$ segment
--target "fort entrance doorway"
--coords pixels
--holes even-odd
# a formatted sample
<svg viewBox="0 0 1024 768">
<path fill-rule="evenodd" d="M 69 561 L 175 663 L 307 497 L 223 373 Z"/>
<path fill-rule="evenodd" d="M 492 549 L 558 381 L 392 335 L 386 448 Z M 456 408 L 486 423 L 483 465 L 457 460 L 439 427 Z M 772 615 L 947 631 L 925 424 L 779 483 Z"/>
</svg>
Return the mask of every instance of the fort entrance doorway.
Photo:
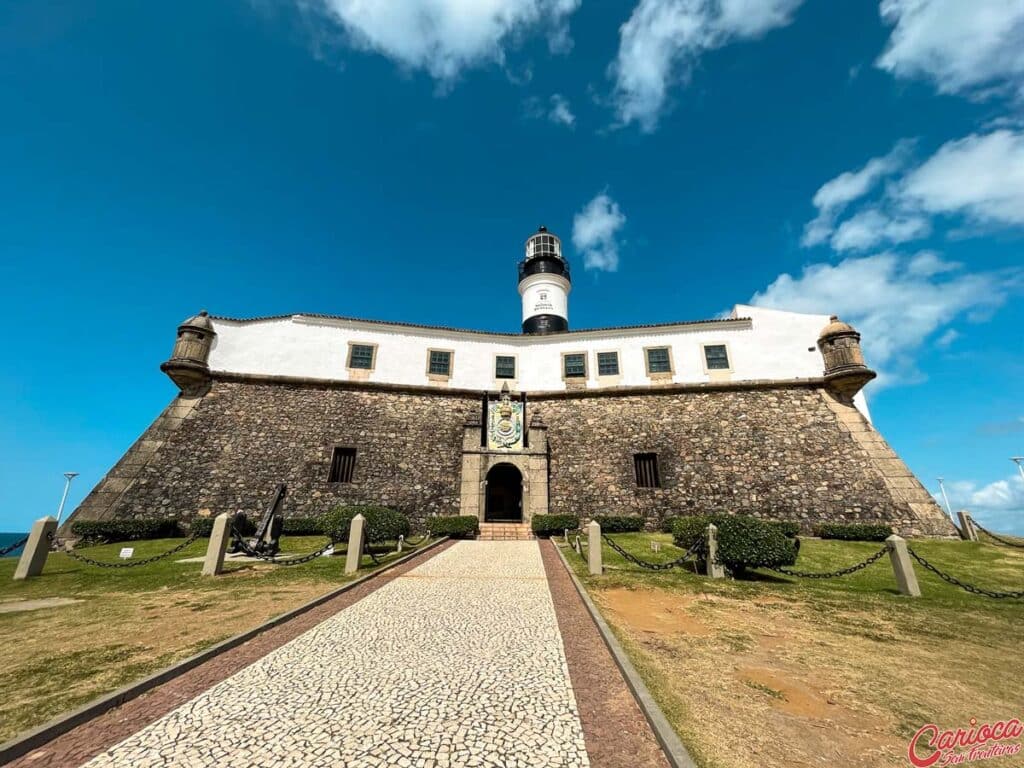
<svg viewBox="0 0 1024 768">
<path fill-rule="evenodd" d="M 523 479 L 520 470 L 511 463 L 499 463 L 492 467 L 487 474 L 486 481 L 485 510 L 484 522 L 510 521 L 519 522 L 523 520 L 522 502 L 523 498 Z"/>
</svg>

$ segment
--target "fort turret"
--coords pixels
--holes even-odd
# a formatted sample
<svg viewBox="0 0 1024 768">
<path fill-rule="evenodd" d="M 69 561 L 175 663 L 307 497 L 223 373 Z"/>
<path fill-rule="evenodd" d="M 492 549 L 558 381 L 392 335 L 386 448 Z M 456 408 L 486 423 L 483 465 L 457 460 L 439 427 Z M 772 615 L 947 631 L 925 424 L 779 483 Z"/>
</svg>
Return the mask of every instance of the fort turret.
<svg viewBox="0 0 1024 768">
<path fill-rule="evenodd" d="M 522 299 L 522 330 L 524 334 L 546 334 L 568 331 L 568 295 L 571 289 L 571 280 L 568 262 L 563 257 L 560 239 L 542 226 L 526 241 L 524 259 L 518 264 L 519 280 L 518 289 Z"/>
<path fill-rule="evenodd" d="M 177 335 L 171 358 L 159 366 L 177 385 L 186 396 L 193 396 L 202 394 L 209 384 L 211 378 L 208 362 L 213 340 L 216 335 L 207 312 L 204 310 L 186 320 L 177 328 Z"/>
<path fill-rule="evenodd" d="M 850 400 L 870 381 L 878 375 L 866 366 L 860 346 L 861 335 L 849 324 L 839 320 L 834 314 L 830 319 L 830 323 L 823 328 L 819 335 L 817 345 L 823 357 L 825 366 L 824 375 L 827 387 L 846 400 Z"/>
</svg>

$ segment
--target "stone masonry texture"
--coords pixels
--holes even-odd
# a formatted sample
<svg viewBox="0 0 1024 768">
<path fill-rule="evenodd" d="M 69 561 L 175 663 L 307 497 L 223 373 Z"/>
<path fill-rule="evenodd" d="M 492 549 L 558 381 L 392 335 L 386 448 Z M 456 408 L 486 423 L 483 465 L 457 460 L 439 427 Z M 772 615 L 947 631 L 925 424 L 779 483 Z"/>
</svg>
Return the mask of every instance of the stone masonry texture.
<svg viewBox="0 0 1024 768">
<path fill-rule="evenodd" d="M 635 514 L 645 516 L 652 527 L 666 516 L 717 512 L 747 514 L 768 519 L 800 521 L 807 529 L 817 522 L 880 522 L 892 524 L 904 535 L 949 535 L 954 531 L 935 503 L 915 509 L 892 493 L 883 473 L 897 473 L 919 487 L 909 470 L 853 406 L 846 406 L 841 419 L 832 406 L 835 402 L 824 389 L 791 387 L 666 393 L 613 397 L 558 398 L 534 404 L 549 425 L 551 513 L 579 514 L 585 518 L 600 514 Z M 657 453 L 661 488 L 638 488 L 635 480 L 634 453 Z M 893 465 L 877 460 L 852 435 L 853 428 L 874 436 Z"/>
<path fill-rule="evenodd" d="M 654 528 L 666 516 L 723 511 L 803 523 L 808 530 L 816 522 L 885 522 L 904 535 L 952 535 L 954 530 L 931 497 L 873 427 L 853 407 L 836 400 L 824 388 L 793 386 L 659 391 L 608 396 L 573 395 L 530 399 L 529 414 L 539 413 L 548 425 L 550 513 L 574 513 L 585 519 L 598 514 L 639 514 Z M 432 514 L 459 513 L 464 423 L 479 410 L 479 395 L 215 380 L 209 394 L 195 400 L 176 399 L 75 512 L 83 518 L 166 516 L 180 518 L 240 511 L 259 516 L 279 482 L 287 483 L 286 516 L 315 516 L 339 504 L 384 504 L 420 520 Z M 333 446 L 357 448 L 354 483 L 328 483 Z M 657 453 L 661 488 L 637 488 L 634 467 L 634 453 Z"/>
</svg>

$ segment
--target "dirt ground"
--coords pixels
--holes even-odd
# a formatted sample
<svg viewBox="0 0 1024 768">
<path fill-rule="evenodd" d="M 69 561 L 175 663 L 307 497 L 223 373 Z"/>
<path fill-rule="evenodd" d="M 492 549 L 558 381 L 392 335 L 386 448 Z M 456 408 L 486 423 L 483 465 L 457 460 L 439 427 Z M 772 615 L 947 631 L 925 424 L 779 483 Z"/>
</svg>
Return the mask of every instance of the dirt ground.
<svg viewBox="0 0 1024 768">
<path fill-rule="evenodd" d="M 0 724 L 0 741 L 139 678 L 323 594 L 336 585 L 312 582 L 279 586 L 252 599 L 241 600 L 239 593 L 179 590 L 140 592 L 114 592 L 70 604 L 11 615 L 0 627 Z"/>
<path fill-rule="evenodd" d="M 987 664 L 986 649 L 944 630 L 925 632 L 887 611 L 822 609 L 812 602 L 771 597 L 750 599 L 649 588 L 619 588 L 593 590 L 594 596 L 701 765 L 725 768 L 789 768 L 797 766 L 847 766 L 858 768 L 908 765 L 906 750 L 910 735 L 927 721 L 966 726 L 970 717 L 998 719 L 1021 715 L 1020 683 L 1019 636 L 1007 635 L 990 649 L 993 657 L 1005 653 L 999 665 Z M 1015 669 L 1018 683 L 995 682 Z"/>
</svg>

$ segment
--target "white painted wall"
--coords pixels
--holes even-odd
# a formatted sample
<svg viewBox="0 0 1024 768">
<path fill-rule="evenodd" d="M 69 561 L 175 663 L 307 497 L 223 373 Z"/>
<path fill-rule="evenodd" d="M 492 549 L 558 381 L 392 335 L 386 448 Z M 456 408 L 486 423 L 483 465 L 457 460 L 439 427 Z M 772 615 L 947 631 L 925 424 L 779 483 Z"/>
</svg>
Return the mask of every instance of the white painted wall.
<svg viewBox="0 0 1024 768">
<path fill-rule="evenodd" d="M 297 315 L 283 319 L 242 321 L 213 318 L 216 337 L 209 362 L 213 371 L 299 377 L 342 381 L 350 379 L 347 363 L 349 342 L 377 344 L 376 366 L 364 380 L 381 383 L 486 390 L 499 389 L 503 382 L 494 378 L 494 355 L 515 355 L 518 379 L 510 382 L 512 389 L 533 392 L 566 390 L 562 374 L 562 353 L 585 352 L 588 366 L 587 388 L 651 385 L 646 369 L 644 347 L 670 346 L 674 367 L 672 382 L 693 383 L 713 380 L 704 365 L 702 344 L 727 344 L 733 371 L 715 376 L 715 380 L 733 381 L 814 378 L 822 375 L 823 363 L 816 345 L 818 333 L 829 322 L 826 315 L 808 315 L 737 305 L 732 316 L 751 320 L 636 329 L 576 332 L 543 336 L 511 336 L 480 334 Z M 426 359 L 430 348 L 454 350 L 452 375 L 448 381 L 428 381 Z M 597 377 L 597 351 L 619 351 L 620 377 L 605 379 Z"/>
</svg>

